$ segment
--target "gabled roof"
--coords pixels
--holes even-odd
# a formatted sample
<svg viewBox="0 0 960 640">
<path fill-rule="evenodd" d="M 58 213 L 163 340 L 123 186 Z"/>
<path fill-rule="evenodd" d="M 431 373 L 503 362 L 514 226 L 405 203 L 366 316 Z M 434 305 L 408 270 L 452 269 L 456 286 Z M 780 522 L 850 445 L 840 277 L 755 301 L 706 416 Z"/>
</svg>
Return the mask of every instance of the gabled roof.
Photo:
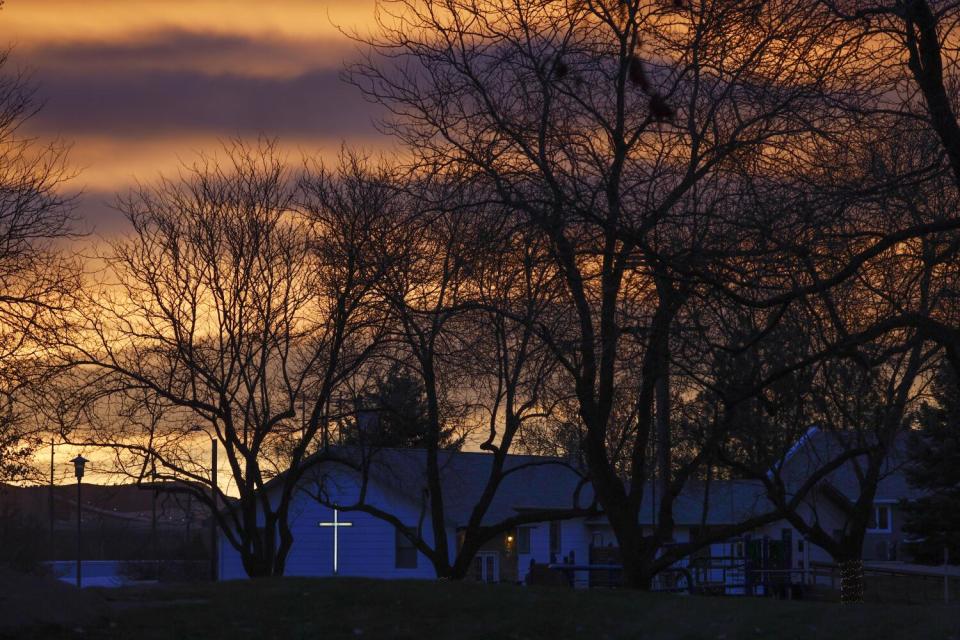
<svg viewBox="0 0 960 640">
<path fill-rule="evenodd" d="M 589 484 L 582 481 L 582 475 L 568 461 L 558 458 L 523 455 L 509 455 L 504 466 L 506 476 L 497 488 L 494 498 L 482 521 L 487 526 L 526 510 L 567 509 L 577 506 L 588 507 L 592 500 L 592 490 Z M 446 519 L 454 526 L 466 525 L 487 484 L 494 458 L 492 454 L 484 452 L 442 451 L 438 453 Z M 419 505 L 427 487 L 426 470 L 426 451 L 422 449 L 401 449 L 388 448 L 376 450 L 369 457 L 370 478 L 384 489 Z M 357 451 L 339 447 L 335 453 L 357 456 Z M 316 470 L 306 474 L 308 478 L 323 472 L 324 463 L 320 463 Z M 575 504 L 575 497 L 579 487 L 580 501 Z"/>
<path fill-rule="evenodd" d="M 783 475 L 787 487 L 798 488 L 807 477 L 826 463 L 835 459 L 846 451 L 856 447 L 868 446 L 872 443 L 868 438 L 852 432 L 840 433 L 813 428 L 798 442 L 785 459 Z M 921 496 L 922 492 L 910 486 L 902 469 L 908 461 L 908 445 L 909 432 L 903 432 L 894 440 L 883 466 L 875 498 L 875 502 L 897 502 L 901 500 L 912 500 Z M 860 494 L 860 485 L 857 472 L 858 466 L 862 468 L 864 461 L 862 457 L 847 462 L 827 476 L 826 481 L 847 500 L 856 501 Z"/>
<path fill-rule="evenodd" d="M 709 483 L 702 480 L 691 480 L 686 483 L 680 495 L 676 498 L 673 508 L 673 517 L 676 525 L 689 526 L 734 524 L 769 512 L 773 508 L 766 496 L 766 491 L 762 482 L 751 480 L 723 480 L 713 479 Z M 654 496 L 648 485 L 639 518 L 642 525 L 652 525 L 659 517 L 658 511 L 661 503 L 659 494 Z M 704 504 L 708 500 L 708 506 L 704 514 Z"/>
<path fill-rule="evenodd" d="M 593 497 L 591 485 L 583 482 L 583 474 L 567 461 L 559 458 L 509 454 L 504 468 L 509 472 L 499 487 L 482 523 L 490 525 L 528 509 L 564 509 L 589 506 Z M 701 480 L 689 480 L 674 504 L 674 520 L 679 525 L 686 526 L 734 524 L 769 512 L 772 508 L 763 483 L 755 480 L 715 480 L 708 483 Z M 438 454 L 447 520 L 454 526 L 465 526 L 488 481 L 494 455 L 485 452 L 442 451 Z M 421 505 L 426 486 L 426 450 L 385 448 L 369 454 L 370 478 L 381 488 L 417 505 Z M 791 449 L 784 459 L 782 474 L 787 487 L 796 489 L 814 472 L 855 444 L 850 434 L 840 436 L 812 427 Z M 906 436 L 898 439 L 886 463 L 876 496 L 878 502 L 915 498 L 919 493 L 909 486 L 902 471 L 906 456 Z M 856 500 L 860 492 L 854 462 L 848 462 L 827 476 L 830 486 L 848 499 Z M 639 516 L 640 523 L 646 525 L 656 522 L 661 501 L 648 482 Z M 332 451 L 335 457 L 359 461 L 360 449 L 336 446 Z M 307 481 L 323 472 L 325 465 L 319 455 L 310 460 L 318 465 L 306 477 Z M 704 504 L 707 499 L 709 503 L 704 516 Z M 579 501 L 574 502 L 579 489 Z"/>
</svg>

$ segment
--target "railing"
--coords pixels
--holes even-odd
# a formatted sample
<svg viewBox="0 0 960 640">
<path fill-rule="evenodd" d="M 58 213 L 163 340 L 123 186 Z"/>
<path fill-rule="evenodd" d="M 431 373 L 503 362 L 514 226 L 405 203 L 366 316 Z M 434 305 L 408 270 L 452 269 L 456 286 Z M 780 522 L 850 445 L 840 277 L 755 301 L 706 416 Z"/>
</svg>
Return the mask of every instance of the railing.
<svg viewBox="0 0 960 640">
<path fill-rule="evenodd" d="M 870 566 L 864 566 L 864 598 L 868 601 L 884 603 L 899 603 L 920 604 L 935 603 L 956 604 L 960 603 L 960 574 L 932 566 L 925 570 Z M 838 593 L 840 582 L 839 572 L 837 566 L 829 563 L 812 563 L 809 577 L 805 580 L 809 585 Z"/>
<path fill-rule="evenodd" d="M 623 585 L 623 569 L 621 564 L 582 564 L 552 563 L 546 566 L 552 570 L 559 571 L 565 575 L 569 584 L 574 587 L 607 588 L 615 588 Z M 689 570 L 684 567 L 671 567 L 660 572 L 653 579 L 652 590 L 658 592 L 693 593 L 694 582 Z"/>
<path fill-rule="evenodd" d="M 691 593 L 710 595 L 773 597 L 785 599 L 807 599 L 839 601 L 840 574 L 835 564 L 813 563 L 807 568 L 751 568 L 746 558 L 695 558 L 685 566 L 674 566 L 659 573 L 653 580 L 653 591 Z M 886 603 L 926 604 L 933 603 L 960 604 L 960 573 L 946 575 L 933 567 L 926 571 L 867 566 L 864 570 L 864 596 L 867 601 Z M 622 564 L 575 564 L 553 563 L 547 567 L 565 574 L 568 584 L 577 587 L 606 588 L 623 586 Z"/>
</svg>

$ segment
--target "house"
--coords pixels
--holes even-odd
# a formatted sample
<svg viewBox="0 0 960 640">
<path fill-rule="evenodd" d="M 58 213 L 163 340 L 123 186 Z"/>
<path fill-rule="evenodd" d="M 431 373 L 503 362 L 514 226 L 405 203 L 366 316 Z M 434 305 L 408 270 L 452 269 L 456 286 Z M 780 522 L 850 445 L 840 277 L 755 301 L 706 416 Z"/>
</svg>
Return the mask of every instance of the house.
<svg viewBox="0 0 960 640">
<path fill-rule="evenodd" d="M 286 564 L 286 575 L 315 576 L 339 575 L 385 578 L 434 578 L 433 566 L 392 525 L 368 513 L 332 507 L 354 505 L 360 492 L 360 475 L 355 470 L 337 463 L 320 463 L 309 470 L 297 494 L 290 516 L 294 543 Z M 551 522 L 547 521 L 516 527 L 486 544 L 474 559 L 471 578 L 487 582 L 525 582 L 533 565 L 563 565 L 576 586 L 585 586 L 614 578 L 613 572 L 585 569 L 618 564 L 617 540 L 607 520 L 601 514 Z M 807 542 L 802 534 L 783 519 L 744 535 L 711 545 L 679 564 L 696 573 L 697 584 L 745 585 L 745 566 L 782 570 L 809 568 L 813 563 L 831 561 L 826 551 Z M 588 505 L 593 495 L 576 468 L 559 459 L 517 455 L 509 456 L 506 468 L 510 470 L 482 523 L 490 526 L 520 512 Z M 771 510 L 764 483 L 754 480 L 723 480 L 689 481 L 674 505 L 674 542 L 683 544 L 702 529 L 738 523 Z M 422 526 L 425 539 L 432 539 L 424 489 L 424 451 L 413 449 L 383 449 L 371 460 L 366 502 L 393 514 L 409 527 Z M 493 456 L 483 452 L 441 452 L 441 481 L 447 516 L 445 532 L 452 554 L 456 550 L 460 534 L 487 479 Z M 900 470 L 902 459 L 892 455 L 877 492 L 874 521 L 864 548 L 866 559 L 888 560 L 902 558 L 901 502 L 914 497 Z M 848 463 L 831 473 L 804 501 L 800 511 L 809 517 L 815 512 L 823 526 L 841 530 L 845 519 L 835 501 L 857 499 L 856 464 Z M 799 486 L 817 466 L 838 452 L 838 444 L 814 428 L 796 445 L 784 461 L 783 474 L 789 488 Z M 223 539 L 220 547 L 220 573 L 222 580 L 246 577 L 238 553 Z M 639 519 L 646 528 L 655 526 L 659 506 L 657 492 L 648 486 Z M 276 491 L 274 482 L 264 490 Z"/>
<path fill-rule="evenodd" d="M 882 468 L 873 502 L 873 514 L 864 539 L 863 561 L 874 563 L 910 560 L 908 537 L 903 531 L 905 504 L 920 497 L 921 493 L 907 482 L 903 469 L 908 460 L 907 442 L 908 434 L 904 433 L 895 440 Z M 809 522 L 818 521 L 823 529 L 838 538 L 847 521 L 842 508 L 844 503 L 852 504 L 859 498 L 862 461 L 854 459 L 827 475 L 803 501 L 797 513 Z M 853 442 L 844 442 L 839 435 L 811 428 L 797 444 L 784 462 L 783 476 L 788 489 L 798 487 L 809 475 L 826 462 L 837 457 L 847 447 L 853 446 Z M 832 559 L 826 551 L 813 544 L 807 544 L 802 534 L 787 522 L 781 521 L 764 528 L 762 534 L 770 536 L 777 534 L 792 541 L 792 568 L 808 568 L 815 563 L 831 563 Z"/>
<path fill-rule="evenodd" d="M 294 540 L 286 565 L 286 576 L 348 576 L 390 578 L 435 578 L 434 566 L 393 525 L 366 512 L 336 509 L 332 505 L 350 506 L 357 502 L 362 483 L 360 473 L 336 461 L 312 465 L 301 482 L 290 511 L 290 525 Z M 590 486 L 574 468 L 562 459 L 516 455 L 510 456 L 505 466 L 507 473 L 481 524 L 491 525 L 530 509 L 570 509 L 578 497 L 582 505 L 591 503 Z M 588 559 L 590 539 L 582 523 L 566 521 L 523 527 L 507 532 L 486 544 L 474 560 L 472 578 L 488 582 L 523 582 L 532 561 L 547 562 L 552 558 Z M 425 540 L 434 538 L 424 499 L 425 451 L 418 449 L 382 449 L 375 452 L 370 460 L 365 503 L 388 511 L 410 527 L 420 527 Z M 444 451 L 440 454 L 441 481 L 446 511 L 445 533 L 451 553 L 455 553 L 461 532 L 486 484 L 493 456 L 487 453 Z M 220 579 L 233 579 L 246 577 L 238 552 L 222 537 L 220 547 Z M 263 489 L 271 494 L 280 488 L 276 479 Z"/>
</svg>

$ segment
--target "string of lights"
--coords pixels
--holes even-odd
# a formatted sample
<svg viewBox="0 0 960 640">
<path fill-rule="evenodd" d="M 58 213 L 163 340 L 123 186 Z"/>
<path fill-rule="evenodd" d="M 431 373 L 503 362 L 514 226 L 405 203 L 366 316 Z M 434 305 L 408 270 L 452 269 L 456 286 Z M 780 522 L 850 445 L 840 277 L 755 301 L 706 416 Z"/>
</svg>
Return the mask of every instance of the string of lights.
<svg viewBox="0 0 960 640">
<path fill-rule="evenodd" d="M 850 560 L 839 563 L 839 567 L 841 584 L 841 604 L 856 604 L 864 602 L 864 589 L 863 578 L 864 572 L 862 560 Z"/>
</svg>

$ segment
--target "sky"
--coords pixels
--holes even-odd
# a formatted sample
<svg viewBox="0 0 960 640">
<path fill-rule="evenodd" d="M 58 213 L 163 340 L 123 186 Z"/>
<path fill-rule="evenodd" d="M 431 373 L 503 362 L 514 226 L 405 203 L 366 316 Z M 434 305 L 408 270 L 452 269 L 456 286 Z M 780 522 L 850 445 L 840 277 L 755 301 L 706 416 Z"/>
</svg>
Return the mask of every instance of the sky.
<svg viewBox="0 0 960 640">
<path fill-rule="evenodd" d="M 370 150 L 386 145 L 373 126 L 378 110 L 339 77 L 344 65 L 358 56 L 358 46 L 339 30 L 368 33 L 374 20 L 374 0 L 6 0 L 0 12 L 0 41 L 12 46 L 11 69 L 29 71 L 45 107 L 28 125 L 29 134 L 45 140 L 59 139 L 72 144 L 71 163 L 79 173 L 70 188 L 84 191 L 77 211 L 94 236 L 108 236 L 124 231 L 123 217 L 110 207 L 115 194 L 127 189 L 137 180 L 147 182 L 175 171 L 180 162 L 192 160 L 198 152 L 216 150 L 220 140 L 236 136 L 251 137 L 261 133 L 278 138 L 294 157 L 301 152 L 332 158 L 344 142 Z"/>
<path fill-rule="evenodd" d="M 170 174 L 201 151 L 215 151 L 226 137 L 266 135 L 278 138 L 295 161 L 301 152 L 332 158 L 344 142 L 373 150 L 388 144 L 373 128 L 377 110 L 338 77 L 345 63 L 358 57 L 358 46 L 337 29 L 368 33 L 374 17 L 374 0 L 6 0 L 0 10 L 0 46 L 12 46 L 9 71 L 29 72 L 45 107 L 28 124 L 26 133 L 45 141 L 59 139 L 72 145 L 71 164 L 79 174 L 68 189 L 81 192 L 77 212 L 93 241 L 125 232 L 124 218 L 110 206 L 116 196 L 138 181 L 151 182 L 161 173 Z M 57 482 L 72 481 L 72 466 L 66 462 L 80 450 L 60 444 L 55 452 Z M 86 449 L 82 454 L 93 459 L 90 480 L 110 481 L 97 470 L 108 463 Z M 38 453 L 42 468 L 49 463 L 50 447 Z"/>
</svg>

